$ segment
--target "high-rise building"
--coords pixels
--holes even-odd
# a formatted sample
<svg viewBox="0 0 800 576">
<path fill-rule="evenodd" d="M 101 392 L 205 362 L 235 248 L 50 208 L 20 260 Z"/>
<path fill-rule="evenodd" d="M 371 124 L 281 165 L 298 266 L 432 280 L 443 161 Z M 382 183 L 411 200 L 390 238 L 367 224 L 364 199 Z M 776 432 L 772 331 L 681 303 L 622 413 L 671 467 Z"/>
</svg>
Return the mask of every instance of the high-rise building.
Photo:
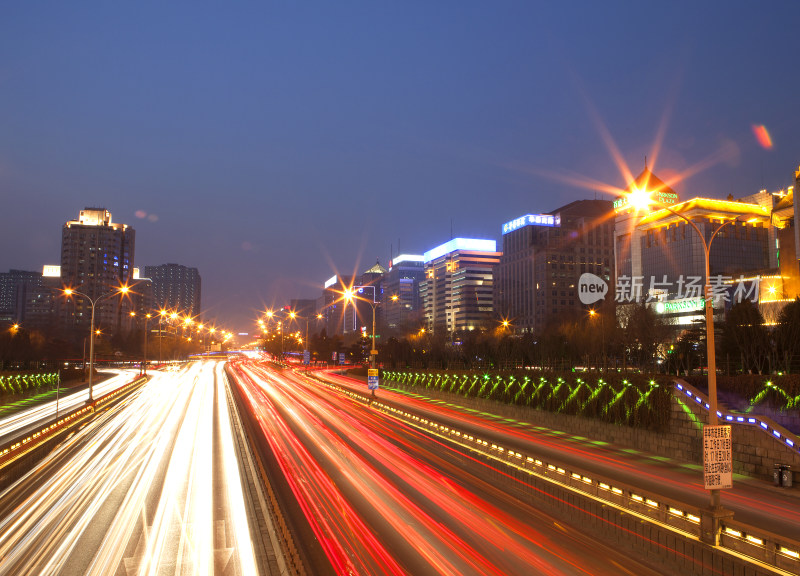
<svg viewBox="0 0 800 576">
<path fill-rule="evenodd" d="M 347 305 L 342 299 L 342 293 L 355 283 L 353 276 L 343 276 L 335 275 L 324 282 L 322 295 L 317 302 L 317 308 L 323 316 L 323 320 L 328 336 L 339 335 L 353 332 L 355 328 L 352 323 L 348 325 L 345 313 Z M 352 315 L 350 318 L 351 322 L 354 318 Z"/>
<path fill-rule="evenodd" d="M 44 283 L 43 275 L 38 272 L 12 270 L 6 273 L 0 273 L 0 323 L 17 323 L 23 325 L 26 329 L 37 330 L 47 328 L 54 321 L 53 314 L 54 293 Z"/>
<path fill-rule="evenodd" d="M 387 270 L 377 261 L 374 265 L 355 278 L 353 286 L 354 297 L 345 309 L 345 324 L 350 331 L 367 336 L 372 335 L 373 307 L 374 306 L 376 334 L 382 325 L 382 307 L 376 304 L 383 302 L 383 280 Z"/>
<path fill-rule="evenodd" d="M 152 287 L 153 300 L 156 307 L 176 312 L 182 315 L 186 315 L 194 318 L 200 315 L 201 309 L 201 278 L 197 268 L 189 267 L 173 263 L 154 266 L 145 266 L 145 277 L 151 281 Z"/>
<path fill-rule="evenodd" d="M 531 332 L 542 329 L 552 320 L 576 317 L 586 308 L 579 299 L 578 284 L 582 274 L 591 273 L 610 283 L 613 272 L 613 202 L 604 200 L 583 200 L 570 203 L 547 214 L 528 214 L 503 224 L 503 253 L 495 272 L 495 312 L 503 319 L 509 321 L 512 330 L 516 332 Z"/>
<path fill-rule="evenodd" d="M 441 332 L 452 333 L 458 331 L 488 328 L 493 315 L 493 271 L 502 254 L 496 251 L 496 240 L 457 238 L 424 253 L 425 277 L 419 288 L 428 329 L 434 333 Z"/>
<path fill-rule="evenodd" d="M 103 295 L 109 294 L 122 285 L 129 285 L 133 279 L 135 230 L 124 224 L 113 223 L 111 213 L 103 208 L 87 208 L 81 211 L 77 220 L 66 222 L 62 230 L 61 265 L 61 281 L 64 285 L 95 299 L 95 326 L 116 333 L 123 327 L 123 317 L 127 321 L 131 307 L 130 299 L 122 297 L 112 297 L 96 300 Z M 67 328 L 89 328 L 91 315 L 91 304 L 85 298 L 73 297 L 62 308 Z"/>
<path fill-rule="evenodd" d="M 383 280 L 383 288 L 384 296 L 381 306 L 382 316 L 387 334 L 403 336 L 404 331 L 416 328 L 423 317 L 420 293 L 420 283 L 425 279 L 424 257 L 420 255 L 401 254 L 391 260 L 389 269 Z"/>
<path fill-rule="evenodd" d="M 139 268 L 134 268 L 133 278 L 134 285 L 133 289 L 129 292 L 133 313 L 129 319 L 128 330 L 141 329 L 145 329 L 145 324 L 148 330 L 152 330 L 156 323 L 155 319 L 158 314 L 158 308 L 154 302 L 152 281 L 148 278 L 141 276 Z M 149 313 L 151 318 L 146 317 Z"/>
<path fill-rule="evenodd" d="M 617 258 L 617 274 L 616 298 L 619 304 L 642 302 L 664 315 L 666 322 L 680 329 L 695 325 L 704 320 L 706 273 L 706 254 L 704 243 L 711 246 L 708 259 L 711 285 L 714 290 L 714 315 L 722 318 L 728 297 L 724 286 L 732 286 L 736 279 L 775 274 L 779 264 L 779 236 L 792 210 L 785 207 L 774 214 L 772 209 L 780 205 L 775 196 L 764 191 L 738 200 L 731 197 L 725 200 L 698 197 L 683 201 L 646 169 L 628 188 L 654 192 L 661 204 L 667 205 L 669 209 L 654 207 L 646 213 L 639 212 L 623 198 L 615 202 L 616 217 L 615 246 Z M 782 220 L 779 228 L 772 225 Z M 759 300 L 756 286 L 755 301 Z M 617 311 L 624 313 L 624 306 Z"/>
</svg>

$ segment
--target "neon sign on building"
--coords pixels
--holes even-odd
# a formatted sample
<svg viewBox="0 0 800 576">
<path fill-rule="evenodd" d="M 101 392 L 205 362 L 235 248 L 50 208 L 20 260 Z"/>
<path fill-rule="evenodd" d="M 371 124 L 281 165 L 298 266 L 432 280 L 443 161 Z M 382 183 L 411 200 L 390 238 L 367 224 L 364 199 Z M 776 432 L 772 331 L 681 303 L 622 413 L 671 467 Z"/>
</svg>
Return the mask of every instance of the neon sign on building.
<svg viewBox="0 0 800 576">
<path fill-rule="evenodd" d="M 455 238 L 448 242 L 430 250 L 425 252 L 423 256 L 425 262 L 429 262 L 444 255 L 458 250 L 496 252 L 496 240 L 479 239 Z"/>
<path fill-rule="evenodd" d="M 554 227 L 560 226 L 560 217 L 548 214 L 527 214 L 504 224 L 502 228 L 502 233 L 506 234 L 522 227 L 532 225 Z"/>
</svg>

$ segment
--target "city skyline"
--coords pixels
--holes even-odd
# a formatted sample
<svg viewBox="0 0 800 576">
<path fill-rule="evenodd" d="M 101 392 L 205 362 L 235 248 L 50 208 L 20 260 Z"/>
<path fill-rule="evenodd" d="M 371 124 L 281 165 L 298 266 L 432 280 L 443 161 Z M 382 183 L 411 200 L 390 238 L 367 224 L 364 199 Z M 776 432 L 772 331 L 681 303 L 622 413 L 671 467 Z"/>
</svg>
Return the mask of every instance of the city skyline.
<svg viewBox="0 0 800 576">
<path fill-rule="evenodd" d="M 59 228 L 85 206 L 104 207 L 137 232 L 136 267 L 174 261 L 201 270 L 205 312 L 247 331 L 257 310 L 320 294 L 322 282 L 333 274 L 360 274 L 378 258 L 387 265 L 391 252 L 421 253 L 456 236 L 500 239 L 502 224 L 527 213 L 544 213 L 575 200 L 612 197 L 577 185 L 587 179 L 622 189 L 628 184 L 613 155 L 616 150 L 635 176 L 647 164 L 665 181 L 698 165 L 701 169 L 686 181 L 671 185 L 683 198 L 740 196 L 790 186 L 800 159 L 797 117 L 792 98 L 800 82 L 791 72 L 793 30 L 800 8 L 791 3 L 776 3 L 766 10 L 742 2 L 693 6 L 687 2 L 654 9 L 623 3 L 564 8 L 513 3 L 489 7 L 474 3 L 415 7 L 360 7 L 342 11 L 326 5 L 234 8 L 140 7 L 15 6 L 0 27 L 0 78 L 8 105 L 0 113 L 0 189 L 13 217 L 0 228 L 0 269 L 38 270 L 58 260 Z"/>
</svg>

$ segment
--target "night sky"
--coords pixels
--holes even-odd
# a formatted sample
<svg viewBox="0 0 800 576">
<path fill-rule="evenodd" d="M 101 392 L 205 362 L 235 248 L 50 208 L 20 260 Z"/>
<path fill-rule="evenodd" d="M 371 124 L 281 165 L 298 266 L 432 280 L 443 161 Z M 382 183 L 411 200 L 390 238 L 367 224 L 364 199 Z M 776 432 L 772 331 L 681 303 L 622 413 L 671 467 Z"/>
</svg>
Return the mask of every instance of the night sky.
<svg viewBox="0 0 800 576">
<path fill-rule="evenodd" d="M 219 322 L 239 331 L 251 331 L 257 311 L 296 298 L 317 298 L 324 279 L 388 261 L 391 252 L 421 253 L 456 236 L 500 239 L 501 224 L 524 214 L 550 211 L 573 200 L 601 197 L 605 188 L 626 186 L 625 163 L 635 177 L 647 163 L 663 181 L 690 171 L 691 177 L 673 186 L 682 196 L 735 197 L 790 186 L 800 162 L 799 2 L 615 2 L 455 1 L 261 2 L 14 2 L 3 7 L 0 28 L 0 269 L 40 270 L 43 264 L 59 264 L 61 227 L 87 205 L 108 208 L 114 220 L 136 228 L 136 266 L 173 262 L 199 268 L 203 281 L 203 308 Z M 756 126 L 764 126 L 771 142 L 757 136 Z M 601 184 L 593 190 L 577 184 L 591 181 Z"/>
</svg>

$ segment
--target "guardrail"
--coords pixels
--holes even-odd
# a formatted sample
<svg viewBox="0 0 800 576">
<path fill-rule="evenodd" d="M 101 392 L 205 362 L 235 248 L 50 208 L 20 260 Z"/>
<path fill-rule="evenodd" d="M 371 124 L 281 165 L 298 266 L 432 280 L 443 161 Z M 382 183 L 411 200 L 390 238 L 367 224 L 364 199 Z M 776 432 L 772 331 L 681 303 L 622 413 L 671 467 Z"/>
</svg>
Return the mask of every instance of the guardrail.
<svg viewBox="0 0 800 576">
<path fill-rule="evenodd" d="M 768 417 L 738 413 L 727 410 L 717 409 L 717 415 L 721 424 L 738 424 L 751 426 L 770 436 L 800 455 L 800 437 L 786 429 Z M 693 386 L 682 380 L 675 379 L 675 395 L 682 395 L 694 401 L 695 404 L 710 412 L 710 406 L 708 397 Z"/>
<path fill-rule="evenodd" d="M 705 534 L 711 521 L 711 511 L 707 508 L 695 507 L 586 470 L 520 452 L 497 443 L 420 416 L 401 408 L 383 403 L 367 394 L 362 394 L 316 376 L 302 374 L 399 419 L 410 425 L 479 453 L 484 456 L 598 502 L 657 525 L 696 542 L 706 542 Z M 738 557 L 745 557 L 767 565 L 775 573 L 800 574 L 800 542 L 779 535 L 729 518 L 724 518 L 720 523 L 718 549 Z"/>
<path fill-rule="evenodd" d="M 147 376 L 142 376 L 111 392 L 99 397 L 92 402 L 78 409 L 61 416 L 47 425 L 35 431 L 14 439 L 4 446 L 0 446 L 0 471 L 55 437 L 59 434 L 69 429 L 93 415 L 96 410 L 147 381 Z"/>
<path fill-rule="evenodd" d="M 261 453 L 254 445 L 252 440 L 260 434 L 250 417 L 244 417 L 239 411 L 237 404 L 244 404 L 243 396 L 239 382 L 240 378 L 250 379 L 237 365 L 228 362 L 225 369 L 231 383 L 237 383 L 227 388 L 234 399 L 233 407 L 236 411 L 238 420 L 245 430 L 244 434 L 248 449 L 253 458 L 257 474 L 266 492 L 266 504 L 275 526 L 277 539 L 286 564 L 286 572 L 296 576 L 306 576 L 307 572 L 290 524 L 282 510 L 280 499 L 271 482 L 268 463 L 264 461 Z"/>
</svg>

